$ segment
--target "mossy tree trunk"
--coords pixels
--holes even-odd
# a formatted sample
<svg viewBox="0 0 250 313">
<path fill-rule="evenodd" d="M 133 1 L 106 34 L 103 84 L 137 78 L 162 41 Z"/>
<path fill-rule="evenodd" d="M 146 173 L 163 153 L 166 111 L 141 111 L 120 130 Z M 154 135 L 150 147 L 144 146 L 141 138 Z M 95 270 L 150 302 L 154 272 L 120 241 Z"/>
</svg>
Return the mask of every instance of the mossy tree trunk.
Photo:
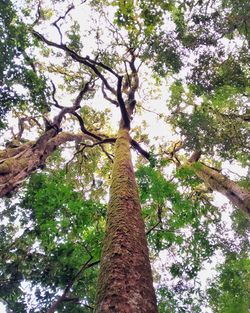
<svg viewBox="0 0 250 313">
<path fill-rule="evenodd" d="M 35 142 L 29 142 L 19 146 L 15 148 L 8 148 L 4 150 L 0 151 L 0 197 L 8 196 L 10 194 L 27 178 L 38 168 L 43 166 L 47 158 L 61 145 L 67 142 L 72 141 L 79 141 L 83 140 L 87 136 L 83 134 L 72 134 L 64 132 L 59 133 L 59 135 L 55 129 L 51 129 L 44 134 Z"/>
<path fill-rule="evenodd" d="M 199 163 L 197 167 L 194 167 L 196 175 L 205 182 L 204 183 L 214 191 L 218 191 L 229 199 L 232 203 L 232 204 L 240 209 L 250 217 L 250 192 L 247 190 L 241 187 L 235 182 L 231 180 L 220 172 L 207 166 L 203 163 Z"/>
<path fill-rule="evenodd" d="M 128 129 L 120 129 L 116 140 L 115 155 L 110 193 L 110 199 L 107 217 L 107 222 L 106 235 L 104 240 L 101 261 L 100 272 L 97 289 L 96 313 L 109 313 L 113 312 L 128 313 L 153 313 L 157 312 L 156 299 L 154 291 L 148 250 L 143 220 L 141 214 L 140 204 L 130 152 L 130 138 Z"/>
</svg>

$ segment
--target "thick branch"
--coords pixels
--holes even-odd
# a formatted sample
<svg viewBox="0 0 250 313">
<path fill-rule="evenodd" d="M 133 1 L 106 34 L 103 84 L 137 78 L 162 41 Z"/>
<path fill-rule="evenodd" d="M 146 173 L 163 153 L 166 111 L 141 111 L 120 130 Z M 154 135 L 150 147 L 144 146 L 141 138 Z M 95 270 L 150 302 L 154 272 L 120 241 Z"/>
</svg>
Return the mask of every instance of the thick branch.
<svg viewBox="0 0 250 313">
<path fill-rule="evenodd" d="M 233 205 L 237 207 L 245 213 L 250 217 L 250 191 L 240 186 L 235 182 L 231 180 L 220 172 L 208 166 L 203 163 L 199 163 L 198 165 L 194 167 L 195 174 L 201 179 L 203 180 L 206 186 L 211 188 L 214 191 L 218 191 L 229 199 Z"/>
<path fill-rule="evenodd" d="M 195 150 L 192 154 L 188 160 L 188 162 L 192 163 L 196 162 L 200 159 L 202 152 L 201 154 L 201 150 Z"/>
<path fill-rule="evenodd" d="M 44 135 L 43 135 L 35 142 L 34 147 L 35 148 L 36 146 L 39 150 L 39 146 L 43 147 L 48 141 L 50 139 L 58 134 L 61 130 L 60 128 L 61 122 L 64 116 L 69 113 L 75 113 L 76 110 L 80 108 L 80 103 L 82 99 L 84 94 L 89 90 L 89 82 L 84 85 L 84 86 L 79 93 L 75 100 L 72 107 L 63 107 L 57 116 L 56 116 L 51 124 L 49 124 Z"/>
<path fill-rule="evenodd" d="M 45 132 L 36 142 L 28 142 L 19 147 L 13 148 L 8 148 L 4 151 L 0 151 L 0 197 L 6 196 L 9 194 L 37 169 L 45 164 L 47 158 L 61 145 L 70 141 L 75 141 L 79 143 L 84 140 L 98 140 L 90 146 L 100 145 L 102 148 L 102 144 L 115 142 L 117 138 L 108 138 L 102 139 L 102 137 L 88 131 L 83 124 L 81 126 L 83 134 L 75 134 L 64 132 L 58 133 L 57 129 L 53 128 L 53 127 Z M 135 140 L 131 140 L 131 145 L 142 155 L 148 159 L 150 158 L 150 154 L 142 148 Z M 83 123 L 82 119 L 77 113 L 73 115 L 78 116 L 79 120 Z"/>
<path fill-rule="evenodd" d="M 139 86 L 139 79 L 138 72 L 135 66 L 135 62 L 136 58 L 134 54 L 135 53 L 131 51 L 132 57 L 131 61 L 129 62 L 130 68 L 132 72 L 132 78 L 133 78 L 129 94 L 129 98 L 130 100 L 134 100 L 134 97 L 135 93 Z"/>
<path fill-rule="evenodd" d="M 137 151 L 144 157 L 148 160 L 150 160 L 150 153 L 142 148 L 137 141 L 136 141 L 132 139 L 131 142 L 132 147 Z"/>
<path fill-rule="evenodd" d="M 121 75 L 118 79 L 117 88 L 117 98 L 119 105 L 122 117 L 121 129 L 122 128 L 130 129 L 130 118 L 127 111 L 125 103 L 122 96 L 122 84 L 123 78 Z"/>
<path fill-rule="evenodd" d="M 32 142 L 27 143 L 20 147 L 13 149 L 8 149 L 0 153 L 0 197 L 6 196 L 9 194 L 27 178 L 33 172 L 38 168 L 43 166 L 47 158 L 61 145 L 67 142 L 71 141 L 75 141 L 79 142 L 85 139 L 90 139 L 92 138 L 83 134 L 73 134 L 62 132 L 58 134 L 54 128 L 52 128 L 39 138 L 35 144 Z"/>
</svg>

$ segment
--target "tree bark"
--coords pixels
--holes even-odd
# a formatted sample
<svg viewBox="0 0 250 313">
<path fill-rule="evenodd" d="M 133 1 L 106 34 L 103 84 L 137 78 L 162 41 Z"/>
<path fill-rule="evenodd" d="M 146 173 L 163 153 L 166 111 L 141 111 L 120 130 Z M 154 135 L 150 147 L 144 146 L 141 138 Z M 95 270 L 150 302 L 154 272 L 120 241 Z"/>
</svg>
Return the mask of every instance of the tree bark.
<svg viewBox="0 0 250 313">
<path fill-rule="evenodd" d="M 8 196 L 9 194 L 38 168 L 44 165 L 46 160 L 60 145 L 69 141 L 82 140 L 87 135 L 81 134 L 79 135 L 62 132 L 58 134 L 57 130 L 53 128 L 46 132 L 35 142 L 29 142 L 19 147 L 15 148 L 9 148 L 0 152 L 0 197 Z"/>
<path fill-rule="evenodd" d="M 106 234 L 103 245 L 100 269 L 100 273 L 97 288 L 97 296 L 95 313 L 109 313 L 113 312 L 126 313 L 153 313 L 157 312 L 156 298 L 154 292 L 153 283 L 146 238 L 143 219 L 142 219 L 138 193 L 130 152 L 130 138 L 128 129 L 120 129 L 116 141 L 115 154 L 110 193 L 109 210 L 108 208 Z"/>
<path fill-rule="evenodd" d="M 232 204 L 240 209 L 250 217 L 250 192 L 247 190 L 241 187 L 235 182 L 231 180 L 220 172 L 207 166 L 200 162 L 196 169 L 196 166 L 194 169 L 197 176 L 204 181 L 204 183 L 214 191 L 218 191 L 228 198 L 232 203 Z"/>
</svg>

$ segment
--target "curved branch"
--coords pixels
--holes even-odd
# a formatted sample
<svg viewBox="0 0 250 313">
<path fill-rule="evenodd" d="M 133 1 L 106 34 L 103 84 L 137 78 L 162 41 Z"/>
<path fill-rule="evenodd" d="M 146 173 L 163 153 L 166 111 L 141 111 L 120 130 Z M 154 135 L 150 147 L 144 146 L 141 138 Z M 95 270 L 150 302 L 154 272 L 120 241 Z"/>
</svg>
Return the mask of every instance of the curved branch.
<svg viewBox="0 0 250 313">
<path fill-rule="evenodd" d="M 108 96 L 106 92 L 105 91 L 105 87 L 103 82 L 102 84 L 102 88 L 101 88 L 104 99 L 105 99 L 113 104 L 117 106 L 119 106 L 119 103 L 115 100 L 114 100 Z"/>
<path fill-rule="evenodd" d="M 60 109 L 64 109 L 65 107 L 59 104 L 55 96 L 56 92 L 56 88 L 54 83 L 51 79 L 52 89 L 52 98 L 54 102 L 53 105 L 58 108 Z"/>
<path fill-rule="evenodd" d="M 55 26 L 59 34 L 60 38 L 60 41 L 62 45 L 62 33 L 60 29 L 60 28 L 57 23 L 61 20 L 65 19 L 68 14 L 71 10 L 75 8 L 73 4 L 71 4 L 66 11 L 64 15 L 58 17 L 57 20 L 52 23 L 53 26 Z"/>
<path fill-rule="evenodd" d="M 69 112 L 73 115 L 78 119 L 80 126 L 82 132 L 87 135 L 93 138 L 98 140 L 102 140 L 103 139 L 99 136 L 87 130 L 84 124 L 84 122 L 82 118 L 78 113 L 74 112 Z"/>
<path fill-rule="evenodd" d="M 104 84 L 106 88 L 114 94 L 116 94 L 116 93 L 115 89 L 111 86 L 110 85 L 107 80 L 102 73 L 98 70 L 97 66 L 98 66 L 109 72 L 115 76 L 117 78 L 119 78 L 119 75 L 109 67 L 100 62 L 95 61 L 89 58 L 88 56 L 84 57 L 81 56 L 72 50 L 64 44 L 58 44 L 47 39 L 41 34 L 38 32 L 32 29 L 31 31 L 34 36 L 38 39 L 45 43 L 49 46 L 52 46 L 59 49 L 64 51 L 74 60 L 82 64 L 83 64 L 93 70 L 94 73 L 101 79 Z"/>
</svg>

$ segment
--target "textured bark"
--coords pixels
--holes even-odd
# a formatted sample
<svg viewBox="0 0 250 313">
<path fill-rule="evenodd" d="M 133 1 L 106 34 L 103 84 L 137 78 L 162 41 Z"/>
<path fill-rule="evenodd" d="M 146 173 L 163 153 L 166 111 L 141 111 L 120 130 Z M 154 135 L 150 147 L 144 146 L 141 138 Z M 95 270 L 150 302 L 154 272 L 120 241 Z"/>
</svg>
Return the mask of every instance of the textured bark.
<svg viewBox="0 0 250 313">
<path fill-rule="evenodd" d="M 110 199 L 107 220 L 107 225 L 106 234 L 103 245 L 99 279 L 97 289 L 96 313 L 110 313 L 114 312 L 125 313 L 153 313 L 157 312 L 156 299 L 154 291 L 148 251 L 143 219 L 142 219 L 138 193 L 130 153 L 130 139 L 128 130 L 120 129 L 116 142 L 115 155 L 110 193 Z"/>
<path fill-rule="evenodd" d="M 84 137 L 84 135 L 76 135 L 68 133 L 63 132 L 58 134 L 56 130 L 52 128 L 43 135 L 35 142 L 30 142 L 16 148 L 9 148 L 3 151 L 0 151 L 0 197 L 7 196 L 19 185 L 34 171 L 38 168 L 44 165 L 47 158 L 62 144 L 69 141 L 78 140 L 82 140 Z"/>
<path fill-rule="evenodd" d="M 203 180 L 205 184 L 213 190 L 221 193 L 227 197 L 232 203 L 234 205 L 240 209 L 250 217 L 250 191 L 247 190 L 241 187 L 236 183 L 218 171 L 209 167 L 202 163 L 199 163 L 198 167 L 194 167 L 195 172 L 198 177 Z"/>
</svg>

